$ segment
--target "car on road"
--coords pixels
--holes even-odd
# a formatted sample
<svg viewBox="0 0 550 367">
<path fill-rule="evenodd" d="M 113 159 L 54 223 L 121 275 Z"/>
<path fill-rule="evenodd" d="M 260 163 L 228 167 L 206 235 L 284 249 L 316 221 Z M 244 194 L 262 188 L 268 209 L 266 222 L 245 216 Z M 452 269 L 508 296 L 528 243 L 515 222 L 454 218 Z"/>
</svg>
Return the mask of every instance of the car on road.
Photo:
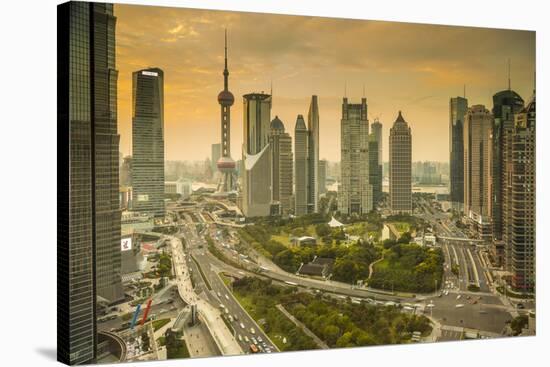
<svg viewBox="0 0 550 367">
<path fill-rule="evenodd" d="M 237 315 L 238 314 L 234 314 L 233 317 L 236 321 L 239 320 L 239 319 Z"/>
<path fill-rule="evenodd" d="M 221 297 L 221 293 L 219 292 L 217 292 L 218 297 L 222 298 Z"/>
<path fill-rule="evenodd" d="M 263 338 L 262 340 L 261 336 L 258 336 L 257 340 L 261 343 L 263 343 Z"/>
<path fill-rule="evenodd" d="M 238 334 L 238 338 L 241 343 L 243 340 L 242 335 L 240 334 Z"/>
<path fill-rule="evenodd" d="M 229 315 L 229 321 L 231 322 L 235 321 L 234 320 L 232 315 Z"/>
<path fill-rule="evenodd" d="M 459 308 L 463 308 L 464 306 L 464 304 L 458 304 L 454 307 Z"/>
<path fill-rule="evenodd" d="M 241 329 L 245 329 L 245 327 L 243 323 L 241 321 L 240 325 Z"/>
<path fill-rule="evenodd" d="M 247 337 L 249 336 L 244 336 L 245 341 L 248 343 L 250 342 L 249 338 Z"/>
<path fill-rule="evenodd" d="M 229 300 L 229 296 L 226 294 L 225 293 L 225 297 L 228 301 Z"/>
<path fill-rule="evenodd" d="M 258 343 L 258 342 L 255 337 L 252 337 L 251 339 L 254 344 L 257 345 Z"/>
<path fill-rule="evenodd" d="M 251 334 L 255 334 L 255 329 L 254 328 L 250 328 L 250 332 Z"/>
</svg>

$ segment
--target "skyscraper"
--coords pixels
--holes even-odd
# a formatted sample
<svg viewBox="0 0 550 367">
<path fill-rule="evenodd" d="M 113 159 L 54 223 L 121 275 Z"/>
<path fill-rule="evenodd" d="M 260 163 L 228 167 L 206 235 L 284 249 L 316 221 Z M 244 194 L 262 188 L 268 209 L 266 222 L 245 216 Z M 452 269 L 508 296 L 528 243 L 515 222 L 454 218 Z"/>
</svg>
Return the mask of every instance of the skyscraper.
<svg viewBox="0 0 550 367">
<path fill-rule="evenodd" d="M 412 162 L 412 140 L 411 129 L 403 117 L 400 110 L 398 116 L 393 126 L 390 130 L 389 145 L 389 182 L 390 207 L 393 213 L 412 213 L 412 174 L 411 170 Z"/>
<path fill-rule="evenodd" d="M 379 143 L 376 139 L 376 135 L 374 132 L 369 135 L 369 182 L 372 186 L 373 198 L 373 207 L 380 201 L 382 193 L 382 166 L 379 162 Z"/>
<path fill-rule="evenodd" d="M 516 113 L 513 126 L 509 129 L 505 129 L 504 136 L 505 141 L 503 158 L 506 163 L 503 178 L 503 239 L 505 244 L 506 262 L 506 269 L 512 273 L 511 286 L 516 292 L 531 293 L 535 291 L 535 271 L 536 259 L 535 254 L 536 232 L 536 105 L 535 93 L 526 107 Z"/>
<path fill-rule="evenodd" d="M 491 176 L 492 130 L 493 118 L 490 112 L 482 105 L 475 105 L 469 108 L 465 117 L 463 134 L 464 140 L 464 213 L 468 217 L 473 230 L 477 232 L 478 236 L 483 239 L 490 240 L 492 235 L 491 220 L 491 206 L 492 202 L 491 187 Z"/>
<path fill-rule="evenodd" d="M 308 213 L 314 213 L 318 212 L 319 187 L 318 188 L 319 174 L 319 118 L 318 99 L 316 95 L 312 95 L 311 101 L 308 113 L 308 156 L 307 189 Z"/>
<path fill-rule="evenodd" d="M 491 206 L 492 212 L 493 238 L 496 242 L 502 240 L 503 228 L 503 212 L 502 207 L 503 197 L 504 173 L 504 169 L 507 163 L 504 159 L 505 140 L 505 136 L 509 130 L 513 129 L 514 125 L 514 115 L 523 109 L 524 105 L 523 99 L 515 92 L 511 90 L 509 85 L 509 89 L 496 93 L 493 97 L 493 107 L 492 111 L 493 115 L 492 138 L 492 202 Z"/>
<path fill-rule="evenodd" d="M 164 80 L 163 71 L 158 68 L 149 68 L 133 72 L 133 97 L 132 104 L 133 108 L 132 133 L 133 169 L 132 173 L 133 191 L 133 210 L 157 217 L 165 217 L 164 197 Z"/>
<path fill-rule="evenodd" d="M 383 167 L 382 160 L 382 148 L 383 144 L 382 139 L 382 123 L 380 123 L 379 119 L 375 118 L 374 122 L 371 126 L 371 134 L 369 143 L 374 147 L 373 141 L 376 142 L 377 150 L 376 154 L 377 162 L 371 161 L 372 163 L 369 163 L 369 167 L 370 175 L 374 181 L 370 182 L 373 188 L 373 207 L 381 200 L 382 194 Z M 374 152 L 369 151 L 369 156 L 373 157 Z M 373 163 L 375 166 L 372 166 Z M 370 144 L 369 147 L 370 150 Z"/>
<path fill-rule="evenodd" d="M 218 185 L 218 193 L 226 194 L 236 189 L 236 184 L 235 161 L 231 158 L 230 143 L 230 108 L 234 102 L 234 97 L 228 88 L 228 79 L 229 73 L 227 65 L 227 30 L 225 33 L 225 67 L 223 72 L 224 80 L 224 90 L 219 93 L 218 98 L 218 102 L 221 107 L 221 158 L 217 161 L 216 165 L 221 174 L 220 181 Z"/>
<path fill-rule="evenodd" d="M 369 182 L 369 163 L 368 146 L 369 126 L 367 116 L 367 105 L 366 98 L 363 97 L 360 104 L 349 104 L 347 97 L 344 97 L 342 107 L 341 132 L 341 183 L 338 192 L 338 208 L 341 213 L 348 214 L 354 213 L 359 214 L 368 213 L 373 208 L 372 199 L 372 187 Z"/>
<path fill-rule="evenodd" d="M 117 132 L 117 73 L 115 59 L 115 19 L 112 4 L 71 2 L 58 5 L 58 142 L 58 167 L 67 167 L 67 171 L 58 169 L 58 315 L 58 360 L 68 364 L 82 364 L 95 362 L 97 339 L 96 316 L 96 299 L 111 302 L 118 301 L 123 297 L 121 279 L 119 186 L 119 136 Z"/>
<path fill-rule="evenodd" d="M 377 143 L 378 147 L 378 165 L 382 165 L 383 158 L 382 153 L 382 149 L 383 145 L 382 140 L 382 129 L 383 125 L 382 124 L 379 120 L 378 118 L 375 118 L 373 123 L 371 125 L 371 133 L 374 134 L 374 139 Z"/>
<path fill-rule="evenodd" d="M 468 99 L 461 97 L 450 98 L 449 144 L 450 152 L 450 197 L 453 209 L 462 211 L 464 204 L 464 139 L 463 135 L 464 125 L 464 119 L 468 109 Z"/>
<path fill-rule="evenodd" d="M 271 148 L 271 161 L 272 167 L 271 171 L 272 183 L 272 204 L 278 206 L 278 214 L 288 215 L 292 208 L 293 186 L 293 165 L 292 140 L 289 134 L 285 130 L 283 122 L 276 116 L 271 123 L 271 130 L 269 143 Z"/>
<path fill-rule="evenodd" d="M 318 187 L 319 195 L 325 194 L 327 192 L 326 183 L 327 174 L 328 168 L 328 164 L 327 160 L 323 159 L 324 160 L 319 160 L 319 174 L 318 179 L 319 177 L 319 183 Z"/>
<path fill-rule="evenodd" d="M 248 217 L 265 216 L 271 214 L 271 158 L 269 142 L 271 104 L 271 95 L 260 93 L 252 93 L 243 96 L 243 117 L 244 122 L 243 135 L 243 160 L 242 187 L 241 196 L 239 202 L 244 215 Z"/>
<path fill-rule="evenodd" d="M 294 213 L 296 216 L 307 214 L 308 210 L 308 197 L 307 193 L 308 183 L 308 133 L 305 122 L 302 115 L 298 115 L 295 126 L 294 145 L 295 162 L 294 166 L 295 172 L 294 176 L 295 178 L 295 208 Z"/>
</svg>

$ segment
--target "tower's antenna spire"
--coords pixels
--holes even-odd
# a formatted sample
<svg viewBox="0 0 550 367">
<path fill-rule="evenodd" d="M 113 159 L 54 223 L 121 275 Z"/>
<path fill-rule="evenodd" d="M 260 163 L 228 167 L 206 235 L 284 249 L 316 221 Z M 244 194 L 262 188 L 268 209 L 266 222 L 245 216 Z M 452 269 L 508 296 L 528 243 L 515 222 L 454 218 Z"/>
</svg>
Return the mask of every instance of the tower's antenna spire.
<svg viewBox="0 0 550 367">
<path fill-rule="evenodd" d="M 225 27 L 225 33 L 224 60 L 224 73 L 223 71 L 224 79 L 224 90 L 228 91 L 228 77 L 229 73 L 227 64 L 227 30 Z"/>
<path fill-rule="evenodd" d="M 344 96 L 346 99 L 347 95 L 347 82 L 346 80 L 344 87 Z"/>
<path fill-rule="evenodd" d="M 365 96 L 365 83 L 363 83 L 363 89 L 362 92 L 364 98 Z"/>
<path fill-rule="evenodd" d="M 508 90 L 511 90 L 511 78 L 510 76 L 511 72 L 510 68 L 511 70 L 511 62 L 509 57 L 508 59 Z"/>
</svg>

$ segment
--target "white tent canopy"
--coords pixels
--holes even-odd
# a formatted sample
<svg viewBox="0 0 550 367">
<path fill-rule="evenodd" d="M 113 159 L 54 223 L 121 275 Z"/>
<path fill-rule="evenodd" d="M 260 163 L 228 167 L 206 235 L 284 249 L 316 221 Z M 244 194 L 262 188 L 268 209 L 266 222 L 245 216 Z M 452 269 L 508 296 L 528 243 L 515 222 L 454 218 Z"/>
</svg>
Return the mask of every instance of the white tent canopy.
<svg viewBox="0 0 550 367">
<path fill-rule="evenodd" d="M 340 227 L 344 226 L 343 225 L 342 223 L 337 220 L 336 220 L 333 216 L 331 220 L 328 224 L 331 228 Z"/>
</svg>

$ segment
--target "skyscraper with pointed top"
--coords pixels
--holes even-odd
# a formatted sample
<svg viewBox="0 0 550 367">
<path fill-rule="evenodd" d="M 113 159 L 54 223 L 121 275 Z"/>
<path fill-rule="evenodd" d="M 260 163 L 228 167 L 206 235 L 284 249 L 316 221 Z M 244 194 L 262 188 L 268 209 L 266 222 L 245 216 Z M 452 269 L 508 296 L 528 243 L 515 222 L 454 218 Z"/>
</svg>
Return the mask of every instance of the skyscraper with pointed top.
<svg viewBox="0 0 550 367">
<path fill-rule="evenodd" d="M 218 95 L 218 102 L 221 107 L 221 156 L 216 164 L 221 174 L 220 180 L 218 184 L 218 194 L 226 194 L 235 190 L 236 183 L 235 162 L 231 157 L 230 144 L 230 109 L 234 102 L 234 97 L 228 88 L 228 76 L 229 78 L 227 51 L 227 30 L 225 30 L 224 66 L 223 77 L 224 75 L 224 88 Z"/>
<path fill-rule="evenodd" d="M 403 117 L 400 110 L 398 116 L 393 126 L 390 130 L 389 143 L 389 181 L 390 207 L 393 213 L 412 213 L 412 140 L 411 129 Z"/>
</svg>

